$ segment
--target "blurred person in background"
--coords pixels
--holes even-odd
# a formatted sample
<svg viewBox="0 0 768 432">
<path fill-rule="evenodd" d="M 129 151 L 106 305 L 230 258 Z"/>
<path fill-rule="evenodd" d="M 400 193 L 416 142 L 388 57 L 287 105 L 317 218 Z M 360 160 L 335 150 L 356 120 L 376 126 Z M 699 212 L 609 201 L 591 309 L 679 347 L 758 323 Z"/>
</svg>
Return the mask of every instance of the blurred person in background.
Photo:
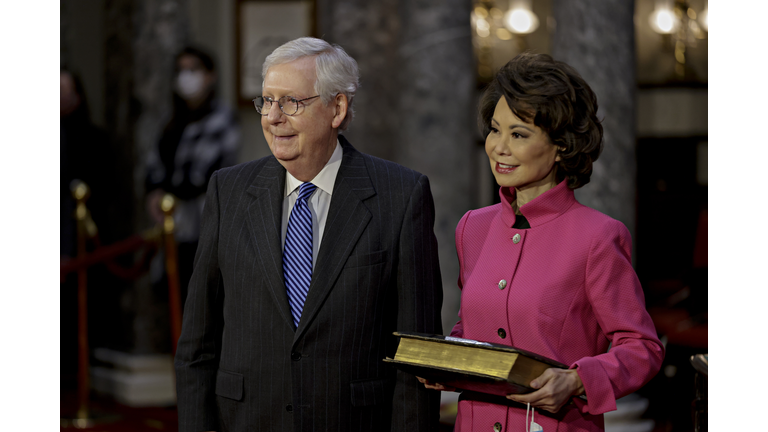
<svg viewBox="0 0 768 432">
<path fill-rule="evenodd" d="M 103 244 L 116 241 L 122 227 L 116 226 L 114 216 L 120 209 L 121 192 L 119 173 L 114 166 L 115 150 L 112 146 L 107 132 L 94 124 L 91 119 L 83 84 L 77 74 L 62 68 L 60 75 L 60 252 L 62 262 L 76 257 L 78 253 L 76 220 L 74 214 L 76 203 L 69 188 L 73 180 L 81 180 L 90 187 L 90 198 L 85 202 L 98 229 L 98 236 Z M 89 332 L 89 342 L 94 346 L 105 346 L 118 340 L 110 330 L 119 312 L 117 299 L 121 282 L 107 271 L 104 266 L 94 266 L 88 269 L 88 303 L 99 306 L 88 308 Z M 77 281 L 76 274 L 71 273 L 61 282 L 60 321 L 61 329 L 60 369 L 63 389 L 76 386 L 77 356 Z M 94 242 L 87 242 L 91 248 Z"/>
<path fill-rule="evenodd" d="M 546 431 L 604 431 L 603 413 L 616 409 L 616 400 L 643 387 L 659 370 L 665 354 L 645 305 L 644 294 L 631 262 L 631 239 L 627 228 L 620 222 L 577 202 L 573 191 L 589 182 L 593 164 L 602 150 L 603 129 L 597 117 L 597 98 L 589 86 L 573 68 L 544 54 L 524 53 L 511 60 L 499 71 L 481 99 L 479 118 L 484 135 L 490 167 L 500 188 L 501 203 L 466 213 L 456 228 L 456 246 L 460 264 L 461 309 L 452 336 L 512 346 L 568 364 L 570 369 L 550 368 L 531 382 L 533 393 L 510 395 L 506 398 L 464 391 L 459 398 L 456 431 L 515 431 L 542 430 L 527 421 L 531 418 Z M 445 386 L 419 378 L 430 389 L 451 390 Z"/>
<path fill-rule="evenodd" d="M 106 132 L 92 123 L 88 106 L 81 80 L 74 73 L 63 69 L 60 73 L 60 243 L 60 251 L 63 259 L 74 257 L 77 253 L 76 226 L 74 215 L 75 203 L 70 190 L 70 183 L 76 179 L 84 181 L 91 188 L 91 199 L 86 202 L 97 226 L 102 227 L 110 201 L 109 187 L 113 180 L 107 167 L 111 164 L 109 140 Z"/>
<path fill-rule="evenodd" d="M 199 237 L 199 230 L 207 186 L 213 171 L 236 164 L 240 142 L 240 127 L 233 111 L 216 99 L 215 88 L 217 78 L 214 62 L 209 55 L 195 48 L 186 47 L 176 56 L 176 72 L 174 80 L 173 107 L 172 118 L 163 131 L 157 146 L 149 153 L 147 163 L 146 188 L 147 194 L 146 203 L 147 209 L 154 222 L 161 223 L 164 216 L 160 208 L 161 197 L 169 192 L 178 198 L 176 209 L 174 214 L 182 305 L 185 299 Z M 153 277 L 158 284 L 158 274 Z"/>
</svg>

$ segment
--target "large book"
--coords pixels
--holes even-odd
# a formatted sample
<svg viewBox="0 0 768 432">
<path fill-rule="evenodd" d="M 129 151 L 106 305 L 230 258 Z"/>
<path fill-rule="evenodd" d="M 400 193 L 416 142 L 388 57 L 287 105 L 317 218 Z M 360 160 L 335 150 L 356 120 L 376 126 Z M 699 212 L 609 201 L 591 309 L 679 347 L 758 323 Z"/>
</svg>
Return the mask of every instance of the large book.
<svg viewBox="0 0 768 432">
<path fill-rule="evenodd" d="M 540 355 L 509 346 L 447 336 L 404 332 L 394 332 L 400 339 L 394 359 L 388 357 L 382 360 L 392 364 L 399 369 L 434 382 L 460 389 L 502 396 L 533 392 L 530 382 L 541 375 L 546 369 L 553 367 L 567 369 L 567 365 Z"/>
</svg>

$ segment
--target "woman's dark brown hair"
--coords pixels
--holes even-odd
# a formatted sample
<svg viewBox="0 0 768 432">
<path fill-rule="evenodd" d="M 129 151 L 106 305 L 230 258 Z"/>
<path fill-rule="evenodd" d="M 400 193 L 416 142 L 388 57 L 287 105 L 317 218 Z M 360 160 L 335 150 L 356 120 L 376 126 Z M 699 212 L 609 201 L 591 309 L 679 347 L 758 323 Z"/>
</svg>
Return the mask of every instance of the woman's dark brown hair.
<svg viewBox="0 0 768 432">
<path fill-rule="evenodd" d="M 575 189 L 589 183 L 593 162 L 597 160 L 602 150 L 603 127 L 597 116 L 598 105 L 596 95 L 574 68 L 545 54 L 535 54 L 525 52 L 513 58 L 498 72 L 481 99 L 478 118 L 484 138 L 488 136 L 494 111 L 499 100 L 503 95 L 514 114 L 522 120 L 540 127 L 548 136 L 552 144 L 564 150 L 557 150 L 561 159 L 556 166 L 557 182 L 567 179 L 568 188 Z"/>
</svg>

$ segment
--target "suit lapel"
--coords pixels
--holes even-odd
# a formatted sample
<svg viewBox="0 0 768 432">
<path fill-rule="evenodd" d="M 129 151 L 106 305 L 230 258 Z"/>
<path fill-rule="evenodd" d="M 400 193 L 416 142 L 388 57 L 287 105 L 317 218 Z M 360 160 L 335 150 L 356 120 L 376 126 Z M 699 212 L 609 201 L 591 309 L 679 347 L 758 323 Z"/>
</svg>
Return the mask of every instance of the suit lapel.
<svg viewBox="0 0 768 432">
<path fill-rule="evenodd" d="M 334 185 L 334 189 L 317 262 L 313 269 L 313 274 L 308 296 L 303 309 L 301 320 L 293 342 L 299 339 L 311 323 L 330 292 L 346 261 L 372 216 L 362 201 L 376 194 L 372 184 L 362 155 L 351 146 L 342 135 L 338 137 L 344 151 L 342 162 Z"/>
<path fill-rule="evenodd" d="M 253 197 L 248 207 L 248 227 L 256 249 L 257 260 L 260 262 L 266 284 L 277 306 L 278 311 L 288 325 L 293 326 L 293 322 L 287 298 L 282 267 L 282 254 L 281 237 L 282 211 L 285 183 L 285 169 L 272 157 L 265 165 L 254 182 L 246 191 Z"/>
</svg>

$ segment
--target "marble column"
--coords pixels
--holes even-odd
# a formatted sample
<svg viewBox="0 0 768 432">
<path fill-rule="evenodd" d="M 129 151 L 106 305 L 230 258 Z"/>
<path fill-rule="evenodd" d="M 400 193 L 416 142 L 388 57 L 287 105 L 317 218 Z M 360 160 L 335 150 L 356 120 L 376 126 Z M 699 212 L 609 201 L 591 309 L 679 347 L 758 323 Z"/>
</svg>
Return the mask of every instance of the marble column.
<svg viewBox="0 0 768 432">
<path fill-rule="evenodd" d="M 104 2 L 90 2 L 91 6 L 99 8 L 99 13 L 90 15 L 98 17 L 102 22 L 91 24 L 102 28 L 100 36 L 87 43 L 93 49 L 102 50 L 101 58 L 103 62 L 100 71 L 103 75 L 103 100 L 103 112 L 104 126 L 109 136 L 110 160 L 101 162 L 111 165 L 112 180 L 110 187 L 112 206 L 106 226 L 100 227 L 101 241 L 107 244 L 129 237 L 136 229 L 134 214 L 136 205 L 132 180 L 134 140 L 133 128 L 136 118 L 136 110 L 132 109 L 133 67 L 133 22 L 131 18 L 134 3 L 130 0 L 108 0 Z M 125 307 L 124 299 L 131 297 L 134 291 L 132 282 L 120 279 L 115 276 L 108 286 L 94 286 L 88 298 L 94 307 L 120 310 L 106 325 L 110 326 L 110 340 L 106 345 L 113 348 L 130 348 L 133 344 L 133 310 Z M 98 295 L 105 296 L 104 292 L 109 292 L 107 304 L 98 305 Z M 127 267 L 131 262 L 130 257 L 120 257 L 119 264 Z M 113 232 L 109 238 L 104 236 L 106 228 Z M 78 2 L 79 7 L 85 6 L 85 2 Z M 74 8 L 74 4 L 70 4 L 68 8 Z"/>
<path fill-rule="evenodd" d="M 470 17 L 471 2 L 462 0 L 431 0 L 427 1 L 404 1 L 401 7 L 402 23 L 399 53 L 402 64 L 398 68 L 401 77 L 398 110 L 402 115 L 398 129 L 400 135 L 397 159 L 427 175 L 430 179 L 436 210 L 435 232 L 438 242 L 444 291 L 443 325 L 445 333 L 449 333 L 456 321 L 460 296 L 457 284 L 459 269 L 455 246 L 455 228 L 459 220 L 473 204 L 472 194 L 476 189 L 474 181 L 477 177 L 474 153 L 476 143 L 474 120 L 476 111 L 474 91 L 476 85 L 472 52 Z"/>
<path fill-rule="evenodd" d="M 121 206 L 119 220 L 114 222 L 122 228 L 118 238 L 125 238 L 141 228 L 136 224 L 136 207 L 139 202 L 135 197 L 135 188 L 133 182 L 133 171 L 135 163 L 134 127 L 138 112 L 137 104 L 133 96 L 134 77 L 133 38 L 134 24 L 131 18 L 134 10 L 133 0 L 107 0 L 104 6 L 104 43 L 105 123 L 115 155 L 115 178 L 119 179 L 120 196 L 125 197 Z"/>
<path fill-rule="evenodd" d="M 132 17 L 134 27 L 132 31 L 132 92 L 133 110 L 138 112 L 132 131 L 134 142 L 132 158 L 134 162 L 132 179 L 134 192 L 136 232 L 150 225 L 144 202 L 145 159 L 148 151 L 156 145 L 162 130 L 172 114 L 172 84 L 176 54 L 188 43 L 189 33 L 188 0 L 132 0 L 133 10 L 124 17 Z M 136 281 L 132 296 L 124 300 L 133 311 L 134 352 L 141 353 L 171 352 L 167 289 L 153 289 L 148 276 Z M 149 273 L 162 272 L 162 260 L 156 259 Z"/>
<path fill-rule="evenodd" d="M 143 189 L 144 179 L 144 158 L 147 153 L 156 143 L 165 124 L 170 118 L 172 111 L 172 83 L 174 71 L 175 55 L 188 43 L 189 21 L 187 0 L 136 0 L 134 40 L 134 94 L 142 108 L 136 127 L 136 152 L 137 160 L 134 184 L 138 190 Z"/>
<path fill-rule="evenodd" d="M 604 149 L 594 168 L 590 183 L 576 191 L 576 197 L 584 204 L 622 221 L 634 235 L 636 215 L 635 92 L 636 86 L 634 16 L 634 1 L 622 0 L 552 0 L 552 10 L 556 25 L 552 39 L 552 54 L 555 59 L 566 62 L 576 69 L 596 93 L 599 107 L 598 116 L 603 119 L 604 135 Z"/>
<path fill-rule="evenodd" d="M 70 33 L 69 28 L 69 23 L 70 19 L 69 14 L 68 3 L 63 0 L 60 0 L 60 67 L 65 67 L 69 66 L 70 54 L 70 44 L 69 37 Z"/>
<path fill-rule="evenodd" d="M 358 62 L 361 78 L 361 84 L 353 105 L 355 116 L 349 128 L 344 134 L 358 150 L 384 159 L 395 160 L 399 132 L 397 126 L 402 115 L 399 111 L 398 103 L 400 92 L 397 69 L 399 65 L 398 46 L 400 26 L 400 17 L 398 11 L 399 0 L 383 0 L 375 2 L 364 0 L 317 0 L 318 35 L 329 42 L 338 44 Z"/>
<path fill-rule="evenodd" d="M 444 331 L 448 333 L 456 321 L 460 295 L 456 283 L 459 272 L 454 240 L 455 227 L 461 217 L 473 205 L 474 180 L 477 176 L 474 160 L 475 133 L 474 120 L 476 109 L 473 95 L 475 80 L 472 52 L 470 20 L 471 2 L 464 0 L 386 0 L 379 2 L 356 0 L 318 0 L 318 33 L 327 40 L 342 45 L 360 64 L 362 84 L 356 102 L 356 118 L 346 135 L 355 146 L 362 151 L 397 162 L 421 172 L 429 177 L 436 208 L 435 233 L 438 241 L 444 294 L 443 321 Z"/>
</svg>

